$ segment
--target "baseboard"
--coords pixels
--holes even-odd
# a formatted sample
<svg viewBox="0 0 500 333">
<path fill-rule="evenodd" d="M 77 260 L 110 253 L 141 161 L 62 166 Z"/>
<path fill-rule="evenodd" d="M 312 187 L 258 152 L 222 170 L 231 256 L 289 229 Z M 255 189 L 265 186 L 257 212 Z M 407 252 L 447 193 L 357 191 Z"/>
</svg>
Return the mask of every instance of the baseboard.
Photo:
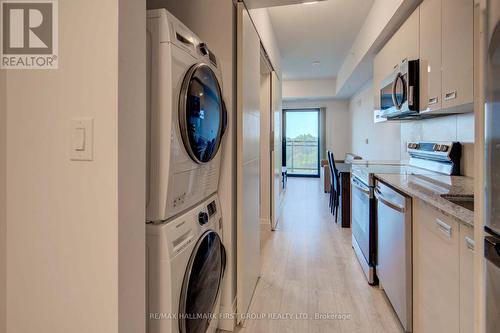
<svg viewBox="0 0 500 333">
<path fill-rule="evenodd" d="M 220 312 L 222 315 L 220 319 L 219 317 L 218 330 L 219 331 L 225 331 L 232 332 L 235 330 L 236 326 L 236 310 L 237 298 L 235 297 L 234 301 L 233 299 L 233 304 L 229 306 L 222 306 L 222 304 L 220 308 Z"/>
</svg>

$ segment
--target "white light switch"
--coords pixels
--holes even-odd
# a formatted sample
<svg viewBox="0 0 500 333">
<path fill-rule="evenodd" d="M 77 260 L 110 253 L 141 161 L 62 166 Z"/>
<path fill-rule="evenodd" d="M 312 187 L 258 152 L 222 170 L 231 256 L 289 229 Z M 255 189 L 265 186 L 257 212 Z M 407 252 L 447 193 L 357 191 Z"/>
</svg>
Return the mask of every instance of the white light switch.
<svg viewBox="0 0 500 333">
<path fill-rule="evenodd" d="M 72 134 L 73 134 L 72 141 L 72 149 L 78 151 L 85 151 L 85 139 L 86 131 L 84 127 L 77 127 Z"/>
<path fill-rule="evenodd" d="M 72 119 L 70 125 L 70 159 L 74 161 L 93 161 L 93 118 L 81 118 L 79 119 Z"/>
</svg>

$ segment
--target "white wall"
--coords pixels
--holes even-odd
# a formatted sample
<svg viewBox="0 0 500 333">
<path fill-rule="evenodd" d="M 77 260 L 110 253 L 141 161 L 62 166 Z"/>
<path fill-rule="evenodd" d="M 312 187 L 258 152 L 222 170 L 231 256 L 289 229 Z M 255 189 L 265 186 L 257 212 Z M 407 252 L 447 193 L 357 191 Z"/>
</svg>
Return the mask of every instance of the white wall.
<svg viewBox="0 0 500 333">
<path fill-rule="evenodd" d="M 236 128 L 235 85 L 236 79 L 235 64 L 235 54 L 236 50 L 234 30 L 235 22 L 235 9 L 231 0 L 192 0 L 188 1 L 166 0 L 147 0 L 148 8 L 161 6 L 167 9 L 206 42 L 219 59 L 223 75 L 223 94 L 228 110 L 228 118 L 229 126 L 224 138 L 222 151 L 221 176 L 219 187 L 219 192 L 222 208 L 224 233 L 223 238 L 224 244 L 227 248 L 228 262 L 227 272 L 225 277 L 221 302 L 223 311 L 232 312 L 236 294 L 236 230 L 235 226 L 236 216 Z M 222 328 L 232 330 L 232 321 L 221 321 Z"/>
<path fill-rule="evenodd" d="M 349 110 L 348 101 L 344 100 L 312 100 L 308 101 L 283 101 L 283 109 L 308 108 L 315 108 L 326 107 L 326 119 L 325 123 L 326 133 L 325 144 L 326 150 L 330 150 L 334 152 L 336 159 L 343 159 L 346 153 L 351 151 L 351 131 Z"/>
<path fill-rule="evenodd" d="M 271 128 L 271 77 L 270 73 L 261 73 L 260 92 L 260 156 L 260 213 L 261 223 L 271 223 L 271 206 L 271 150 L 270 152 Z"/>
<path fill-rule="evenodd" d="M 385 160 L 395 161 L 401 159 L 400 146 L 400 124 L 387 122 L 375 124 L 373 116 L 374 104 L 374 89 L 373 82 L 370 81 L 355 95 L 351 99 L 349 103 L 350 118 L 352 129 L 352 152 L 362 157 L 363 159 L 380 161 Z"/>
<path fill-rule="evenodd" d="M 474 113 L 435 118 L 417 121 L 373 123 L 374 98 L 373 82 L 369 82 L 355 95 L 351 99 L 349 103 L 350 117 L 352 129 L 352 152 L 359 155 L 368 160 L 378 160 L 392 161 L 409 159 L 406 148 L 408 142 L 425 141 L 441 142 L 446 141 L 458 141 L 464 143 L 464 148 L 462 162 L 462 173 L 468 176 L 473 176 L 474 172 L 473 162 L 474 150 Z"/>
<path fill-rule="evenodd" d="M 41 70 L 9 71 L 7 81 L 7 230 L 7 332 L 17 333 L 118 332 L 118 130 L 118 2 L 93 0 L 59 1 L 59 70 Z M 74 117 L 94 117 L 94 162 L 70 162 L 69 157 L 69 120 Z"/>
<path fill-rule="evenodd" d="M 145 233 L 146 149 L 146 43 L 145 35 L 146 27 L 146 1 L 128 0 L 119 0 L 119 33 L 118 44 L 119 48 L 118 87 L 118 228 L 118 249 L 119 253 L 118 270 L 119 333 L 135 333 L 144 332 L 145 326 L 145 305 L 146 297 L 145 278 L 146 274 L 145 255 Z"/>
<path fill-rule="evenodd" d="M 0 333 L 4 333 L 6 329 L 6 248 L 6 169 L 6 71 L 0 69 Z"/>
<path fill-rule="evenodd" d="M 337 75 L 337 97 L 351 97 L 368 80 L 373 76 L 373 58 L 375 54 L 384 43 L 390 38 L 403 22 L 413 11 L 422 0 L 375 0 L 370 11 L 353 44 Z"/>
<path fill-rule="evenodd" d="M 474 177 L 474 126 L 474 113 L 466 113 L 468 114 L 455 115 L 412 122 L 406 122 L 401 124 L 401 155 L 407 159 L 406 146 L 408 142 L 419 141 L 431 141 L 435 142 L 450 141 L 458 141 L 464 144 L 461 173 L 468 176 Z"/>
<path fill-rule="evenodd" d="M 262 8 L 258 9 L 249 10 L 250 15 L 266 52 L 269 57 L 274 69 L 278 75 L 281 81 L 282 76 L 281 67 L 281 55 L 276 38 L 273 25 L 270 18 L 269 13 L 267 8 Z"/>
<path fill-rule="evenodd" d="M 7 148 L 7 268 L 7 332 L 18 333 L 44 332 L 57 333 L 99 333 L 144 332 L 144 270 L 145 266 L 144 245 L 145 113 L 144 3 L 132 0 L 103 1 L 95 0 L 64 1 L 59 1 L 59 70 L 43 70 L 9 71 L 7 77 L 7 120 L 6 124 Z M 94 160 L 83 162 L 69 161 L 70 134 L 68 126 L 71 118 L 90 117 L 94 119 Z"/>
<path fill-rule="evenodd" d="M 335 79 L 317 79 L 313 80 L 289 80 L 283 81 L 283 100 L 304 98 L 313 99 L 321 99 L 334 98 L 336 91 L 336 83 Z"/>
<path fill-rule="evenodd" d="M 404 0 L 375 0 L 370 11 L 353 44 L 351 51 L 344 61 L 337 77 L 338 85 L 338 89 L 341 89 L 344 84 L 348 79 L 354 69 L 370 49 L 394 14 Z"/>
</svg>

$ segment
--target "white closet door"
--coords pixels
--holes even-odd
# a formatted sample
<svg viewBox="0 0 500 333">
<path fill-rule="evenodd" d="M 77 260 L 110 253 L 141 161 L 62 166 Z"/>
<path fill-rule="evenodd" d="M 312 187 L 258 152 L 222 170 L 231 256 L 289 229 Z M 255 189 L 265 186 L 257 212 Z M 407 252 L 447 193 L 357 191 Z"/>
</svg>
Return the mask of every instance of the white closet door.
<svg viewBox="0 0 500 333">
<path fill-rule="evenodd" d="M 237 174 L 237 302 L 238 322 L 241 322 L 241 315 L 247 313 L 260 273 L 260 209 L 259 205 L 260 161 L 260 40 L 247 11 L 242 4 L 238 2 L 237 25 Z"/>
<path fill-rule="evenodd" d="M 282 199 L 284 194 L 282 184 L 283 179 L 282 172 L 282 91 L 282 84 L 274 70 L 271 75 L 272 95 L 272 122 L 273 144 L 272 146 L 273 150 L 271 160 L 273 176 L 271 194 L 272 192 L 272 205 L 271 222 L 272 230 L 276 229 L 281 213 Z"/>
</svg>

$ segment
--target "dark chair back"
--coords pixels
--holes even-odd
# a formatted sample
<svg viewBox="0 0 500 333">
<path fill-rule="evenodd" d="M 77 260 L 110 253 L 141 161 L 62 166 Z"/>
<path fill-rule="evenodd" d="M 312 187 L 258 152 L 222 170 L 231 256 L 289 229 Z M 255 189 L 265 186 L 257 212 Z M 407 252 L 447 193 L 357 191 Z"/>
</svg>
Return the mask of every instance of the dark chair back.
<svg viewBox="0 0 500 333">
<path fill-rule="evenodd" d="M 329 160 L 331 172 L 332 183 L 336 192 L 337 196 L 341 194 L 339 193 L 340 185 L 339 173 L 336 167 L 335 162 L 334 156 L 333 152 L 329 151 Z"/>
<path fill-rule="evenodd" d="M 327 151 L 328 159 L 328 163 L 330 175 L 330 185 L 333 185 L 334 183 L 334 175 L 333 158 L 333 154 L 331 151 Z"/>
</svg>

